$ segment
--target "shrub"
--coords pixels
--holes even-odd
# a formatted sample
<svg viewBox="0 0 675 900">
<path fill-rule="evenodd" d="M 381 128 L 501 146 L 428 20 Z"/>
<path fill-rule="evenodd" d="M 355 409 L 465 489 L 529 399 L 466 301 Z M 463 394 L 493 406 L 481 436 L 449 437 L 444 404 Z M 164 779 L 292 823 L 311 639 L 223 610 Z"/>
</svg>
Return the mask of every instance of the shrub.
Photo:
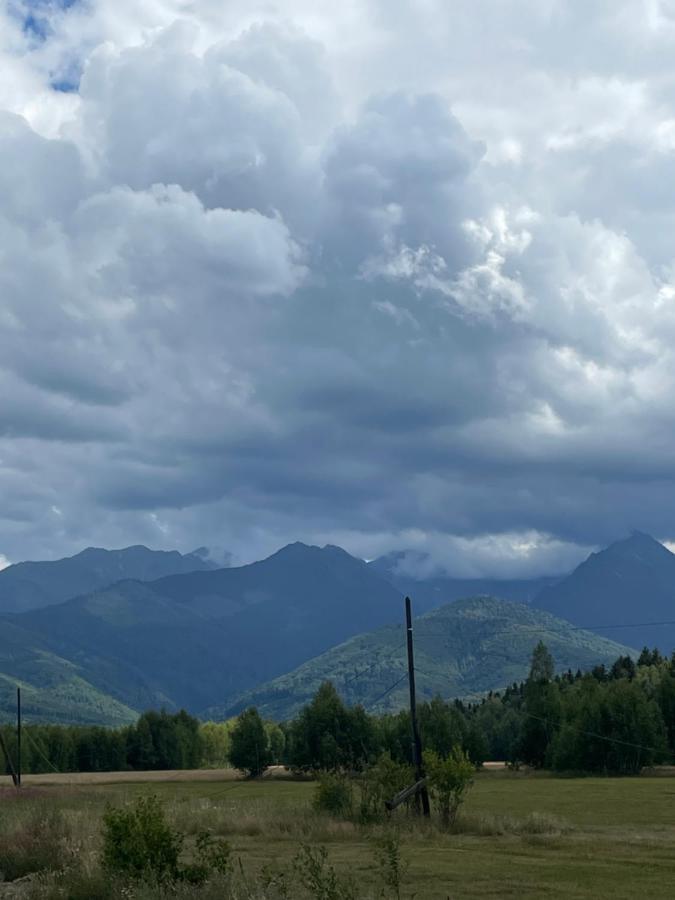
<svg viewBox="0 0 675 900">
<path fill-rule="evenodd" d="M 108 807 L 103 818 L 103 865 L 109 872 L 127 875 L 134 878 L 151 878 L 159 883 L 179 879 L 179 858 L 183 844 L 183 837 L 171 829 L 165 817 L 163 806 L 156 796 L 150 795 L 138 799 L 133 807 L 120 808 Z"/>
<path fill-rule="evenodd" d="M 332 773 L 325 773 L 319 778 L 314 797 L 314 805 L 315 809 L 339 816 L 347 817 L 351 814 L 353 805 L 353 794 L 351 782 L 346 776 Z"/>
<path fill-rule="evenodd" d="M 152 880 L 159 884 L 170 882 L 187 881 L 193 884 L 202 884 L 213 872 L 224 876 L 229 870 L 229 846 L 225 841 L 213 838 L 208 831 L 200 831 L 196 837 L 195 856 L 192 864 L 180 865 L 180 857 L 185 841 L 185 835 L 172 829 L 166 819 L 163 806 L 155 795 L 140 797 L 134 806 L 123 808 L 108 807 L 104 815 L 103 848 L 103 867 L 108 873 L 138 879 Z"/>
<path fill-rule="evenodd" d="M 213 872 L 223 875 L 228 874 L 230 867 L 230 849 L 228 843 L 220 839 L 215 839 L 208 831 L 202 831 L 197 835 L 196 842 L 195 861 L 180 871 L 181 878 L 193 884 L 203 884 Z"/>
<path fill-rule="evenodd" d="M 432 751 L 424 751 L 424 764 L 427 775 L 427 782 L 430 793 L 438 806 L 443 826 L 447 828 L 453 823 L 466 792 L 471 785 L 474 768 L 467 755 L 460 747 L 455 746 L 446 758 L 442 758 Z"/>
<path fill-rule="evenodd" d="M 360 780 L 361 794 L 359 813 L 360 820 L 365 823 L 381 820 L 385 813 L 385 801 L 390 800 L 399 792 L 414 783 L 414 772 L 410 766 L 394 761 L 388 752 L 382 754 L 373 766 L 366 771 Z"/>
</svg>

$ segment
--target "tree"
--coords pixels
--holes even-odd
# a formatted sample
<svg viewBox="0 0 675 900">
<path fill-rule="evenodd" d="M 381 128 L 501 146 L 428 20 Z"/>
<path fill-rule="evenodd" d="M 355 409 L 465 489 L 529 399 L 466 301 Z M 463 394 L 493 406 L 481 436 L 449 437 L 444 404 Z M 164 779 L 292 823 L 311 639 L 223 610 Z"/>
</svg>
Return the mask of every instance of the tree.
<svg viewBox="0 0 675 900">
<path fill-rule="evenodd" d="M 431 795 L 438 807 L 443 826 L 447 828 L 454 822 L 456 815 L 465 793 L 472 783 L 474 768 L 466 754 L 459 746 L 455 746 L 448 755 L 444 758 L 432 750 L 425 750 L 423 754 L 424 767 L 427 774 L 427 784 Z"/>
<path fill-rule="evenodd" d="M 371 756 L 376 755 L 376 732 L 372 721 L 361 707 L 347 708 L 330 681 L 321 685 L 310 704 L 304 707 L 289 729 L 287 757 L 292 767 L 302 771 L 319 770 L 361 769 Z"/>
<path fill-rule="evenodd" d="M 522 728 L 519 749 L 519 756 L 522 761 L 537 768 L 544 766 L 555 729 L 560 720 L 561 707 L 559 685 L 550 681 L 554 672 L 554 660 L 546 647 L 540 640 L 533 652 L 530 673 L 524 688 L 524 708 L 525 718 Z"/>
<path fill-rule="evenodd" d="M 555 667 L 553 658 L 545 644 L 540 640 L 535 647 L 532 654 L 530 671 L 528 678 L 528 682 L 548 682 L 552 680 L 555 671 Z"/>
<path fill-rule="evenodd" d="M 231 734 L 229 757 L 233 766 L 251 777 L 258 777 L 263 773 L 270 763 L 270 755 L 269 742 L 265 726 L 256 708 L 252 707 L 240 713 Z"/>
<path fill-rule="evenodd" d="M 438 753 L 441 757 L 445 757 L 455 745 L 462 746 L 465 742 L 467 730 L 465 720 L 459 709 L 447 703 L 439 696 L 435 696 L 430 702 L 421 704 L 418 708 L 418 715 L 421 738 L 423 746 Z M 408 720 L 408 739 L 409 741 L 410 726 Z"/>
</svg>

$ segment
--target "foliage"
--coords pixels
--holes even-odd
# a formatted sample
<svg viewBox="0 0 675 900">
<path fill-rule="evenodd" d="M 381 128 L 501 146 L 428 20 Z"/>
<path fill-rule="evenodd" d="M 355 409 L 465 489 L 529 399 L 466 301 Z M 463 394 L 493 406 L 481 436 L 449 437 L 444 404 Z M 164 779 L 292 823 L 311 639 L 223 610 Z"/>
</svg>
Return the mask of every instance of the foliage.
<svg viewBox="0 0 675 900">
<path fill-rule="evenodd" d="M 303 709 L 290 728 L 287 760 L 292 767 L 300 771 L 320 770 L 335 771 L 342 769 L 360 770 L 376 752 L 376 734 L 373 721 L 360 706 L 349 710 L 340 698 L 334 686 L 328 682 L 320 687 L 311 703 Z"/>
<path fill-rule="evenodd" d="M 610 665 L 617 656 L 628 653 L 628 648 L 600 636 L 583 631 L 532 606 L 488 597 L 479 597 L 448 604 L 415 620 L 415 658 L 418 669 L 417 684 L 419 697 L 475 697 L 527 678 L 534 644 L 541 633 L 558 667 L 586 670 L 599 663 Z M 314 657 L 292 671 L 247 692 L 242 700 L 248 705 L 256 705 L 262 716 L 280 720 L 295 718 L 326 681 L 331 681 L 347 705 L 363 704 L 370 712 L 394 714 L 407 705 L 406 658 L 399 626 L 391 625 L 353 638 Z"/>
<path fill-rule="evenodd" d="M 387 751 L 379 756 L 375 764 L 365 771 L 359 780 L 361 791 L 359 810 L 359 817 L 362 822 L 368 822 L 377 821 L 383 818 L 385 810 L 385 802 L 392 799 L 395 795 L 413 783 L 414 779 L 414 770 L 410 765 L 393 760 Z"/>
<path fill-rule="evenodd" d="M 171 828 L 166 819 L 163 807 L 156 795 L 141 796 L 133 806 L 118 808 L 111 806 L 107 808 L 103 818 L 103 867 L 115 875 L 124 875 L 134 878 L 150 878 L 159 883 L 177 880 L 180 876 L 179 859 L 183 844 L 183 837 Z"/>
<path fill-rule="evenodd" d="M 185 866 L 180 860 L 186 836 L 171 827 L 166 818 L 164 808 L 156 796 L 148 795 L 139 797 L 134 805 L 120 808 L 108 806 L 103 817 L 103 841 L 102 862 L 104 870 L 112 875 L 151 881 L 159 885 L 181 881 L 187 881 L 194 884 L 201 884 L 214 872 L 224 876 L 229 870 L 229 847 L 226 842 L 213 838 L 208 831 L 200 831 L 196 838 L 194 860 Z"/>
<path fill-rule="evenodd" d="M 315 809 L 339 816 L 346 817 L 351 814 L 353 806 L 353 790 L 351 780 L 344 775 L 329 772 L 320 775 L 316 788 L 313 802 Z"/>
<path fill-rule="evenodd" d="M 316 900 L 356 900 L 356 890 L 351 882 L 338 876 L 335 869 L 328 861 L 328 852 L 324 846 L 313 847 L 304 843 L 293 863 L 293 867 L 299 882 L 310 894 Z"/>
<path fill-rule="evenodd" d="M 231 733 L 230 752 L 230 761 L 234 767 L 244 772 L 250 777 L 259 777 L 270 764 L 271 758 L 268 735 L 263 722 L 255 708 L 249 708 L 241 713 L 238 717 Z"/>
<path fill-rule="evenodd" d="M 401 900 L 402 894 L 402 886 L 409 864 L 403 860 L 400 836 L 397 832 L 387 832 L 376 845 L 375 857 L 380 869 L 380 873 L 385 886 L 396 900 Z"/>
<path fill-rule="evenodd" d="M 444 759 L 432 750 L 424 751 L 423 758 L 429 792 L 438 806 L 443 826 L 448 827 L 453 823 L 464 796 L 471 784 L 474 772 L 474 768 L 465 752 L 456 745 Z"/>
</svg>

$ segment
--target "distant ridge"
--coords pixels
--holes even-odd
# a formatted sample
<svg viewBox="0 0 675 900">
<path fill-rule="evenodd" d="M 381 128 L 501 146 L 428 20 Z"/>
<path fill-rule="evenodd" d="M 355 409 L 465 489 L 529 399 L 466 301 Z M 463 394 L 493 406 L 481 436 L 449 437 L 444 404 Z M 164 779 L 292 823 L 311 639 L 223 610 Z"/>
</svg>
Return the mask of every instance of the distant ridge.
<svg viewBox="0 0 675 900">
<path fill-rule="evenodd" d="M 213 564 L 196 554 L 183 555 L 176 551 L 153 551 L 142 545 L 136 545 L 118 550 L 89 547 L 74 556 L 54 561 L 21 562 L 0 570 L 0 614 L 26 611 L 60 603 L 73 597 L 104 588 L 124 579 L 153 580 L 168 575 L 215 568 Z"/>
<path fill-rule="evenodd" d="M 9 664 L 19 651 L 39 683 L 39 668 L 33 665 L 32 647 L 72 663 L 81 678 L 126 706 L 139 710 L 152 706 L 185 707 L 196 712 L 208 706 L 230 702 L 244 690 L 283 673 L 353 635 L 396 620 L 400 611 L 401 595 L 360 560 L 335 547 L 314 547 L 296 543 L 283 548 L 267 559 L 246 566 L 173 575 L 150 582 L 128 580 L 55 604 L 4 619 L 12 625 L 19 647 L 7 648 L 0 619 L 0 664 L 4 653 Z M 10 674 L 20 678 L 24 667 L 13 664 Z"/>
<path fill-rule="evenodd" d="M 675 555 L 651 536 L 635 531 L 630 537 L 612 544 L 604 550 L 592 554 L 566 578 L 542 591 L 534 601 L 537 607 L 618 641 L 641 647 L 646 645 L 670 653 L 675 647 L 675 625 L 651 625 L 646 623 L 675 622 Z"/>
<path fill-rule="evenodd" d="M 486 597 L 478 597 L 458 601 L 415 619 L 414 628 L 418 697 L 430 700 L 436 693 L 447 698 L 473 698 L 490 690 L 497 690 L 526 677 L 533 648 L 541 638 L 553 654 L 558 670 L 587 669 L 601 663 L 611 663 L 620 655 L 635 651 L 589 632 L 577 629 L 569 623 L 527 605 Z M 330 679 L 347 702 L 362 704 L 379 712 L 402 709 L 407 701 L 406 656 L 403 625 L 393 625 L 360 635 L 324 653 L 285 675 L 244 694 L 230 707 L 208 711 L 211 715 L 229 717 L 248 705 L 257 705 L 262 715 L 279 720 L 291 717 L 309 700 L 323 681 Z M 401 678 L 401 683 L 386 693 Z"/>
</svg>

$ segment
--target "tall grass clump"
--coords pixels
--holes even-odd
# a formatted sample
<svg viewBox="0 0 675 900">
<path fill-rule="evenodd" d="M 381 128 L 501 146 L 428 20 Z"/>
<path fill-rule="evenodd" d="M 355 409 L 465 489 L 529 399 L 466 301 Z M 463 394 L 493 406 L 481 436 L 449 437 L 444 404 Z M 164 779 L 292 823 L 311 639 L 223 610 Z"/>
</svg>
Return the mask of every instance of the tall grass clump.
<svg viewBox="0 0 675 900">
<path fill-rule="evenodd" d="M 70 828 L 63 812 L 36 808 L 30 812 L 28 816 L 17 818 L 14 826 L 0 834 L 0 875 L 2 881 L 13 881 L 19 878 L 36 873 L 57 871 L 62 868 L 67 860 Z"/>
</svg>

